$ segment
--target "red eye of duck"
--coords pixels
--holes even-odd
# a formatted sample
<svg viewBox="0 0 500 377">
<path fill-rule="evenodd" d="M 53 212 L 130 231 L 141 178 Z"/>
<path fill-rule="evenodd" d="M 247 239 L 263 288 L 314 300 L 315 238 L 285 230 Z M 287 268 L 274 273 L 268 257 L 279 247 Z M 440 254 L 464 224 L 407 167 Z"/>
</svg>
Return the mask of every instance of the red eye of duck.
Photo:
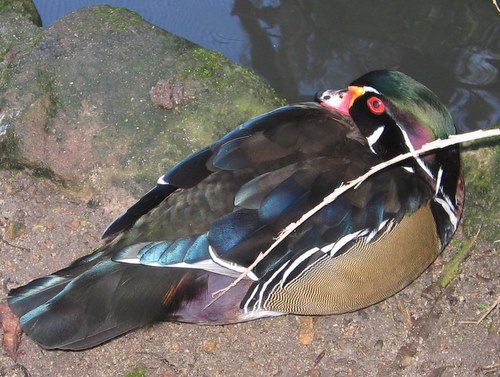
<svg viewBox="0 0 500 377">
<path fill-rule="evenodd" d="M 377 97 L 374 96 L 367 99 L 367 105 L 371 112 L 377 115 L 378 115 L 382 114 L 385 110 L 385 106 L 381 99 Z"/>
</svg>

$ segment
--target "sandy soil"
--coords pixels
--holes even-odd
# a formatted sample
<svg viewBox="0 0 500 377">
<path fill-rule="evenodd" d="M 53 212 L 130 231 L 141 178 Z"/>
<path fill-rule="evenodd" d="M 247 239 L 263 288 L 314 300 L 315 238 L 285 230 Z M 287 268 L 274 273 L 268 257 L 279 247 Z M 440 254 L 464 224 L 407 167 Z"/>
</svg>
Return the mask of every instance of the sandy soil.
<svg viewBox="0 0 500 377">
<path fill-rule="evenodd" d="M 462 321 L 479 319 L 497 299 L 499 263 L 498 252 L 479 243 L 475 244 L 468 257 L 461 265 L 461 272 L 446 289 L 439 288 L 438 281 L 444 264 L 456 251 L 452 246 L 414 283 L 392 298 L 361 311 L 338 316 L 310 317 L 288 316 L 235 325 L 210 327 L 173 323 L 162 323 L 133 332 L 88 351 L 72 352 L 43 350 L 28 338 L 23 337 L 17 363 L 5 355 L 0 355 L 0 376 L 124 376 L 135 371 L 134 376 L 422 376 L 432 377 L 499 375 L 499 352 L 500 346 L 498 310 L 494 310 L 478 324 L 462 323 Z M 27 171 L 5 171 L 0 171 L 0 299 L 5 297 L 9 289 L 60 268 L 99 245 L 101 232 L 120 208 L 106 194 L 82 198 L 45 180 L 35 178 Z M 124 209 L 130 203 L 121 203 Z"/>
</svg>

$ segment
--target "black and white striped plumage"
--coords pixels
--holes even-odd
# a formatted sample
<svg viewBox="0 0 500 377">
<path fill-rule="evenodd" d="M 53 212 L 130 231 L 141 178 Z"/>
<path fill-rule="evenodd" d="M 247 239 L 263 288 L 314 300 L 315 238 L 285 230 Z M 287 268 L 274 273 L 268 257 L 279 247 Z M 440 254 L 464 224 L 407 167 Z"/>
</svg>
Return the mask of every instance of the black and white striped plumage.
<svg viewBox="0 0 500 377">
<path fill-rule="evenodd" d="M 184 160 L 161 177 L 154 188 L 108 227 L 104 235 L 112 242 L 62 270 L 9 292 L 9 306 L 19 315 L 23 330 L 45 348 L 79 349 L 88 348 L 150 322 L 160 320 L 175 320 L 200 323 L 228 323 L 287 313 L 314 314 L 340 313 L 365 307 L 392 295 L 415 279 L 435 258 L 452 236 L 461 214 L 463 191 L 458 149 L 451 148 L 408 160 L 371 177 L 355 190 L 350 190 L 319 211 L 282 242 L 244 279 L 220 299 L 206 309 L 213 292 L 226 286 L 271 244 L 280 231 L 318 203 L 339 185 L 360 176 L 373 166 L 394 156 L 417 148 L 426 142 L 454 133 L 453 123 L 448 112 L 428 89 L 401 73 L 393 71 L 375 71 L 360 78 L 344 91 L 326 91 L 318 96 L 318 102 L 284 107 L 250 120 L 219 140 Z"/>
</svg>

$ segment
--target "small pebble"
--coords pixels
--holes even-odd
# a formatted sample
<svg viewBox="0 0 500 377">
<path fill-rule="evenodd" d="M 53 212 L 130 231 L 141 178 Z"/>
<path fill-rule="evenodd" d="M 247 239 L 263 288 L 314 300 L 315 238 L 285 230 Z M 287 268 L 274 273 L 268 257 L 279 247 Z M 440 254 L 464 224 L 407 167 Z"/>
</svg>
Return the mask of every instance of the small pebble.
<svg viewBox="0 0 500 377">
<path fill-rule="evenodd" d="M 179 343 L 174 341 L 170 343 L 170 349 L 174 351 L 178 351 L 180 347 Z"/>
<path fill-rule="evenodd" d="M 65 224 L 65 227 L 75 231 L 78 230 L 81 224 L 82 223 L 78 220 L 74 220 Z"/>
<path fill-rule="evenodd" d="M 215 339 L 211 338 L 204 340 L 202 346 L 203 351 L 207 353 L 213 353 L 215 350 L 217 345 L 217 341 Z"/>
<path fill-rule="evenodd" d="M 298 337 L 299 343 L 303 345 L 309 345 L 312 343 L 314 336 L 314 320 L 312 316 L 302 316 L 299 320 L 299 324 Z"/>
<path fill-rule="evenodd" d="M 383 348 L 384 344 L 383 340 L 380 339 L 375 342 L 374 347 L 375 349 L 379 349 L 378 350 Z"/>
<path fill-rule="evenodd" d="M 403 368 L 405 368 L 411 365 L 413 361 L 413 357 L 409 355 L 404 355 L 401 359 L 400 366 Z"/>
</svg>

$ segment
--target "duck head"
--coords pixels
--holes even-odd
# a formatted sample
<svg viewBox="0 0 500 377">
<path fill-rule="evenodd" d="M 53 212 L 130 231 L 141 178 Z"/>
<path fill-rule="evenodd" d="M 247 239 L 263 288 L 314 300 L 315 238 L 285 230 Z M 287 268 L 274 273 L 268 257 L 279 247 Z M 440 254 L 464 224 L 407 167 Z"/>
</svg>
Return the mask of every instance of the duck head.
<svg viewBox="0 0 500 377">
<path fill-rule="evenodd" d="M 316 100 L 324 106 L 338 111 L 351 117 L 367 140 L 369 145 L 373 152 L 386 159 L 391 158 L 399 154 L 418 149 L 424 144 L 439 138 L 446 138 L 450 135 L 455 133 L 455 127 L 450 113 L 433 92 L 423 85 L 410 77 L 398 71 L 381 70 L 368 73 L 355 80 L 346 89 L 335 91 L 329 90 L 316 93 Z"/>
<path fill-rule="evenodd" d="M 323 106 L 350 116 L 366 139 L 371 151 L 383 160 L 387 160 L 400 154 L 411 152 L 432 141 L 445 138 L 456 133 L 453 120 L 449 112 L 434 93 L 422 84 L 401 72 L 388 70 L 381 70 L 368 73 L 355 80 L 345 89 L 336 91 L 330 90 L 316 93 L 316 100 Z M 413 159 L 401 165 L 412 174 L 417 174 L 429 182 L 435 193 L 433 208 L 435 217 L 439 217 L 441 240 L 445 245 L 455 230 L 462 212 L 464 192 L 463 174 L 460 166 L 459 147 L 450 147 L 421 156 L 415 155 Z"/>
</svg>

